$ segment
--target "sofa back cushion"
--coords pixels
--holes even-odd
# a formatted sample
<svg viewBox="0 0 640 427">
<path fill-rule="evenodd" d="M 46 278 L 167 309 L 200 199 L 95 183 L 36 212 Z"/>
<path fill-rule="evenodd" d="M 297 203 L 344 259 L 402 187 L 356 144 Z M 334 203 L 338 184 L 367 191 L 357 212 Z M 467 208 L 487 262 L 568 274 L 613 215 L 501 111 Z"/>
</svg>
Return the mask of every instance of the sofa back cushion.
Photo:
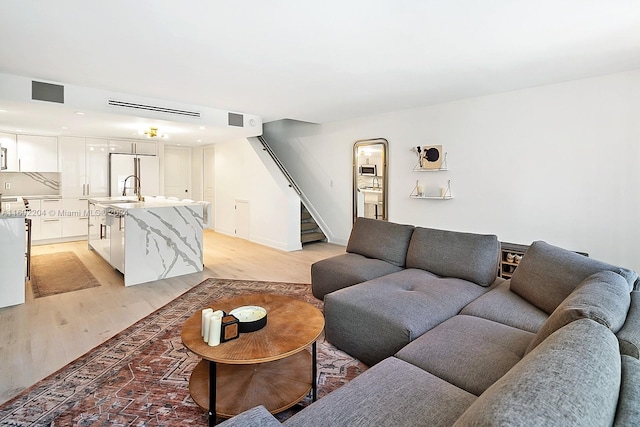
<svg viewBox="0 0 640 427">
<path fill-rule="evenodd" d="M 617 333 L 622 327 L 625 322 L 630 305 L 630 294 L 626 280 L 618 274 L 610 271 L 603 271 L 590 276 L 586 279 L 559 305 L 545 322 L 527 348 L 527 353 L 531 351 L 555 331 L 578 319 L 589 318 L 609 328 L 613 333 Z"/>
<path fill-rule="evenodd" d="M 456 422 L 454 426 L 598 426 L 613 425 L 621 381 L 621 363 L 616 336 L 604 326 L 589 319 L 580 319 L 556 331 L 519 362 L 508 372 L 485 391 L 477 399 Z"/>
<path fill-rule="evenodd" d="M 536 241 L 529 247 L 515 271 L 511 280 L 511 290 L 526 300 L 550 315 L 557 307 L 584 279 L 597 272 L 605 270 L 616 272 L 625 278 L 631 291 L 638 276 L 636 272 L 618 267 L 554 246 L 542 241 Z"/>
<path fill-rule="evenodd" d="M 449 277 L 467 280 L 482 286 L 489 286 L 496 280 L 499 258 L 500 246 L 497 236 L 476 234 L 426 228 L 416 227 L 409 246 L 406 263 L 407 268 L 415 268 L 422 269 L 443 277 Z"/>
<path fill-rule="evenodd" d="M 354 253 L 362 255 L 369 258 L 379 259 L 400 267 L 404 267 L 406 260 L 407 249 L 414 229 L 414 225 L 404 225 L 380 220 L 376 220 L 362 217 L 358 217 L 353 226 L 347 246 L 346 251 L 350 253 Z"/>
</svg>

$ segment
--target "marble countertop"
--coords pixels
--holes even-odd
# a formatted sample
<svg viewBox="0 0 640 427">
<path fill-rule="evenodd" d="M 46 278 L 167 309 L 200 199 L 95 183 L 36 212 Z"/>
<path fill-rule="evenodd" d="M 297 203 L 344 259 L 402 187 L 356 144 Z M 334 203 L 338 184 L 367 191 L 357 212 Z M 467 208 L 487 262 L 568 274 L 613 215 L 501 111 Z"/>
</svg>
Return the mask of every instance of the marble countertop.
<svg viewBox="0 0 640 427">
<path fill-rule="evenodd" d="M 127 210 L 132 209 L 142 209 L 167 207 L 188 206 L 198 204 L 195 202 L 175 201 L 166 199 L 160 199 L 151 197 L 147 198 L 143 201 L 138 201 L 136 197 L 126 196 L 118 196 L 116 197 L 101 197 L 88 199 L 90 202 L 98 204 L 105 207 L 110 207 Z"/>
</svg>

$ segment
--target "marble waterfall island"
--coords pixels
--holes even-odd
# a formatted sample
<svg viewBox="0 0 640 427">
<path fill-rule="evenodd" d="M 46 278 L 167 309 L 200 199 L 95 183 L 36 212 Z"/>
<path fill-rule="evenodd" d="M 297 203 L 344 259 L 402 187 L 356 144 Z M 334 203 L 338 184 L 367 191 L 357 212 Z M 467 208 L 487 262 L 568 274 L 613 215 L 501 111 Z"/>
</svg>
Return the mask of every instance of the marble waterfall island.
<svg viewBox="0 0 640 427">
<path fill-rule="evenodd" d="M 203 206 L 197 203 L 162 201 L 152 201 L 144 202 L 115 200 L 102 198 L 92 200 L 96 214 L 90 222 L 89 245 L 115 268 L 124 273 L 124 285 L 128 286 L 166 278 L 199 272 L 203 271 Z M 97 233 L 92 228 L 100 227 Z"/>
</svg>

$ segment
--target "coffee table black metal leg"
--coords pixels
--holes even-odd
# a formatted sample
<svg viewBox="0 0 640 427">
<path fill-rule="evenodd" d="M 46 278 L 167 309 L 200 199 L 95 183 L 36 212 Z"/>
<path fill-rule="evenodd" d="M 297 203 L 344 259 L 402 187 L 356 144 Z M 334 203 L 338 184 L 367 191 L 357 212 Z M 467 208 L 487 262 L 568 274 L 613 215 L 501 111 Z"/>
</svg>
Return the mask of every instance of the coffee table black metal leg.
<svg viewBox="0 0 640 427">
<path fill-rule="evenodd" d="M 211 427 L 215 425 L 217 420 L 216 413 L 216 362 L 212 361 L 209 361 L 209 402 L 208 421 L 208 425 Z"/>
<path fill-rule="evenodd" d="M 316 402 L 317 398 L 317 351 L 316 342 L 314 341 L 312 345 L 312 401 Z"/>
</svg>

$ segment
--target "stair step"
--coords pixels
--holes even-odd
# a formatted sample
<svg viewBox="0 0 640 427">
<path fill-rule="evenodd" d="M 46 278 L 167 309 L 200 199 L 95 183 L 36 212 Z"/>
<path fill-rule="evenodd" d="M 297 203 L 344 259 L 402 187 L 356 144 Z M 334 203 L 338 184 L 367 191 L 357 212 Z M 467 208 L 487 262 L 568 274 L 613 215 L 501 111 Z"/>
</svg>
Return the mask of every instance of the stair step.
<svg viewBox="0 0 640 427">
<path fill-rule="evenodd" d="M 315 230 L 315 229 L 319 228 L 316 222 L 314 221 L 310 221 L 308 222 L 301 222 L 300 227 L 301 231 Z"/>
<path fill-rule="evenodd" d="M 302 212 L 301 215 L 301 220 L 307 220 L 312 218 L 311 214 L 307 212 Z"/>
<path fill-rule="evenodd" d="M 323 240 L 327 237 L 321 232 L 314 232 L 310 233 L 302 233 L 301 236 L 301 243 L 308 243 Z"/>
</svg>

